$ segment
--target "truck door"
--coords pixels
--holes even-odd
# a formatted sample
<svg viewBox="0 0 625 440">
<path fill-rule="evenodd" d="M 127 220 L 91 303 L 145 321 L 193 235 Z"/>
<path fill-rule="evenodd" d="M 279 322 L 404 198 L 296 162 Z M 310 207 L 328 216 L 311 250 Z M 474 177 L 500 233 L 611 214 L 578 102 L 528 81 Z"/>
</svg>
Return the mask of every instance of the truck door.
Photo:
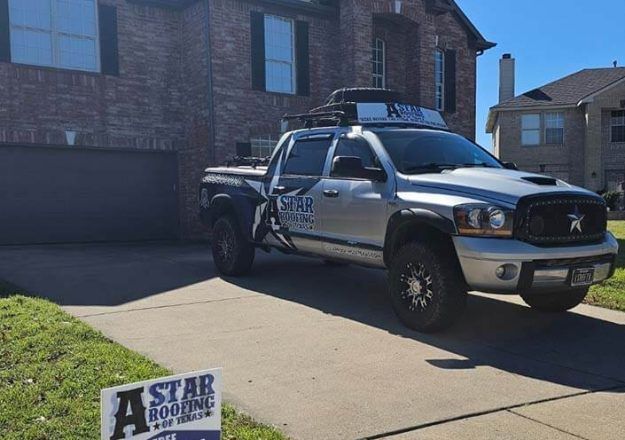
<svg viewBox="0 0 625 440">
<path fill-rule="evenodd" d="M 319 229 L 319 221 L 321 213 L 322 176 L 334 135 L 334 132 L 325 133 L 305 134 L 297 136 L 287 152 L 284 163 L 277 167 L 275 171 L 275 176 L 268 176 L 271 180 L 268 191 L 269 205 L 269 212 L 266 218 L 267 228 L 270 232 L 266 237 L 266 242 L 297 252 L 320 254 L 321 248 Z"/>
<path fill-rule="evenodd" d="M 323 179 L 321 208 L 323 213 L 321 232 L 323 236 L 322 249 L 324 255 L 333 258 L 344 258 L 375 266 L 383 265 L 382 250 L 386 231 L 387 213 L 387 204 L 393 193 L 394 180 L 388 169 L 385 172 L 387 177 L 385 180 L 352 176 L 337 176 L 331 168 L 328 176 Z M 339 138 L 333 152 L 332 163 L 338 156 L 360 158 L 364 168 L 383 168 L 378 156 L 364 137 L 354 133 L 343 133 Z"/>
</svg>

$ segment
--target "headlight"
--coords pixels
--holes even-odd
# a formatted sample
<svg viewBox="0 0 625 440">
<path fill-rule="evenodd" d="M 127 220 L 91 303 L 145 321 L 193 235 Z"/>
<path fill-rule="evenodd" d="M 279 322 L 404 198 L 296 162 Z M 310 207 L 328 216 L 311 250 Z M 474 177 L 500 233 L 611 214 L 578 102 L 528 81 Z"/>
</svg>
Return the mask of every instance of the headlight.
<svg viewBox="0 0 625 440">
<path fill-rule="evenodd" d="M 454 217 L 457 228 L 460 235 L 482 236 L 505 237 L 511 237 L 513 233 L 514 210 L 503 208 L 497 206 L 481 204 L 468 204 L 466 205 L 459 205 L 454 208 Z"/>
</svg>

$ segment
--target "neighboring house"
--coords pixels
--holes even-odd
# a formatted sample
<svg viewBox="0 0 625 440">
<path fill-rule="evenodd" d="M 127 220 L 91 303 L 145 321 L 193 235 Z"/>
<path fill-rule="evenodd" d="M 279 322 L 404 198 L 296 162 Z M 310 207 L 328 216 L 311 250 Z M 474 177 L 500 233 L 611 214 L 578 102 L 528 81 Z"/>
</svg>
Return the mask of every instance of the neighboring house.
<svg viewBox="0 0 625 440">
<path fill-rule="evenodd" d="M 15 243 L 157 239 L 200 236 L 204 233 L 197 220 L 199 182 L 204 168 L 240 153 L 268 156 L 280 135 L 280 119 L 286 112 L 303 112 L 322 103 L 333 90 L 346 86 L 388 87 L 402 92 L 408 101 L 442 110 L 452 129 L 473 138 L 475 130 L 476 57 L 495 44 L 487 42 L 452 0 L 0 0 L 0 244 Z"/>
<path fill-rule="evenodd" d="M 503 160 L 514 162 L 522 169 L 551 175 L 595 191 L 608 190 L 622 191 L 622 185 L 625 180 L 625 68 L 604 68 L 583 70 L 518 96 L 514 97 L 514 60 L 508 54 L 501 61 L 500 103 L 490 109 L 486 131 L 493 134 L 494 153 Z"/>
</svg>

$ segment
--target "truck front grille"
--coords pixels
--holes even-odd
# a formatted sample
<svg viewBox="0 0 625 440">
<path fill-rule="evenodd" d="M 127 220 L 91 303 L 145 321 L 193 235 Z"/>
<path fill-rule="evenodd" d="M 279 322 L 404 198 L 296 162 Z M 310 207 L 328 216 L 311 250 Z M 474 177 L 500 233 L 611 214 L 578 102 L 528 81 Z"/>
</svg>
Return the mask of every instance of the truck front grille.
<svg viewBox="0 0 625 440">
<path fill-rule="evenodd" d="M 530 196 L 521 199 L 517 207 L 515 226 L 515 238 L 537 245 L 548 246 L 595 242 L 603 239 L 607 226 L 607 215 L 606 204 L 602 198 L 582 195 L 559 195 Z"/>
</svg>

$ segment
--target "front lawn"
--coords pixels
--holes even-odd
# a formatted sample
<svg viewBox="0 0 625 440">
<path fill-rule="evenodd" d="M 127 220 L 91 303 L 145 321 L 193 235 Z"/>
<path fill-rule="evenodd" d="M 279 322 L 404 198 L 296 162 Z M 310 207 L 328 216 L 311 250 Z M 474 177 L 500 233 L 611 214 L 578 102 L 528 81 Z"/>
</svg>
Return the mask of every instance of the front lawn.
<svg viewBox="0 0 625 440">
<path fill-rule="evenodd" d="M 625 311 L 625 221 L 611 221 L 608 227 L 616 236 L 619 241 L 620 246 L 619 253 L 617 260 L 617 268 L 614 277 L 600 285 L 592 287 L 586 301 L 587 303 L 608 308 Z"/>
<path fill-rule="evenodd" d="M 86 324 L 68 315 L 52 302 L 18 295 L 0 299 L 0 440 L 54 440 L 77 439 L 84 440 L 100 438 L 100 389 L 132 382 L 168 375 L 172 373 L 140 355 L 109 340 Z M 224 405 L 222 413 L 223 440 L 284 440 L 284 436 L 271 427 L 260 425 L 228 405 Z"/>
</svg>

